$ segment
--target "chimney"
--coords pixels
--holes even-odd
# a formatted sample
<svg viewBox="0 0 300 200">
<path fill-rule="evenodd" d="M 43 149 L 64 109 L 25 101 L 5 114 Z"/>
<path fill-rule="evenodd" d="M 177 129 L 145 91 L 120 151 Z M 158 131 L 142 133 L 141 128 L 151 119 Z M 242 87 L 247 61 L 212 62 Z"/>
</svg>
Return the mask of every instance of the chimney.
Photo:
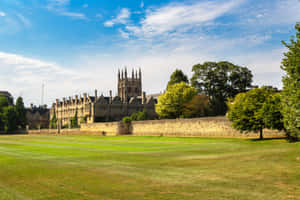
<svg viewBox="0 0 300 200">
<path fill-rule="evenodd" d="M 127 67 L 125 67 L 125 79 L 127 79 Z"/>
<path fill-rule="evenodd" d="M 31 103 L 30 105 L 30 109 L 33 109 L 33 104 Z"/>
<path fill-rule="evenodd" d="M 75 104 L 79 103 L 78 102 L 78 95 L 75 95 Z"/>
<path fill-rule="evenodd" d="M 132 80 L 134 80 L 135 79 L 134 74 L 134 69 L 132 69 Z"/>
<path fill-rule="evenodd" d="M 95 102 L 96 102 L 98 97 L 97 94 L 97 90 L 95 88 Z M 119 73 L 119 75 L 120 75 L 120 74 Z M 120 76 L 119 77 L 120 79 Z"/>
<path fill-rule="evenodd" d="M 118 80 L 120 80 L 120 69 L 118 69 Z"/>
<path fill-rule="evenodd" d="M 146 92 L 143 92 L 142 95 L 142 104 L 146 104 Z"/>
<path fill-rule="evenodd" d="M 109 98 L 109 103 L 112 104 L 112 90 L 110 90 L 109 93 L 110 97 Z"/>
<path fill-rule="evenodd" d="M 86 102 L 87 97 L 87 93 L 85 93 L 83 94 L 84 102 Z"/>
</svg>

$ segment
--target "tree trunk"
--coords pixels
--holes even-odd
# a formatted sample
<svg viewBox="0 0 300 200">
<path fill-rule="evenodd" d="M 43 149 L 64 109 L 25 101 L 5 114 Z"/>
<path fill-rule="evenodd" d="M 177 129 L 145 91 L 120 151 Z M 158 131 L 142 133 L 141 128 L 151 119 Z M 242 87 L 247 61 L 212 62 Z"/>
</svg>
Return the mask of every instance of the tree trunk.
<svg viewBox="0 0 300 200">
<path fill-rule="evenodd" d="M 260 132 L 260 140 L 263 140 L 263 129 L 261 127 Z"/>
</svg>

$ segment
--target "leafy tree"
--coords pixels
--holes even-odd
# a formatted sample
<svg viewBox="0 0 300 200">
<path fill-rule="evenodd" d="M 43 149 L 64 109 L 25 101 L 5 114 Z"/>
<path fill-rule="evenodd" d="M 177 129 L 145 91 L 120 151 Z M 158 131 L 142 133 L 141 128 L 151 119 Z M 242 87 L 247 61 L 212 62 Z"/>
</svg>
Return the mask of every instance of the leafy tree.
<svg viewBox="0 0 300 200">
<path fill-rule="evenodd" d="M 189 83 L 188 77 L 181 71 L 183 70 L 176 69 L 175 72 L 173 72 L 170 78 L 170 81 L 168 83 L 167 88 L 172 85 L 176 83 L 185 82 L 185 83 Z"/>
<path fill-rule="evenodd" d="M 284 54 L 284 59 L 282 60 L 282 64 L 281 68 L 287 73 L 283 78 L 282 103 L 282 110 L 284 125 L 288 135 L 295 139 L 300 139 L 300 24 L 297 24 L 295 27 L 297 31 L 296 36 L 296 40 L 292 37 L 289 44 L 282 42 L 287 47 L 289 51 Z"/>
<path fill-rule="evenodd" d="M 0 130 L 3 131 L 4 131 L 5 123 L 5 117 L 3 113 L 4 108 L 8 107 L 9 106 L 9 102 L 7 98 L 1 95 L 0 96 Z"/>
<path fill-rule="evenodd" d="M 177 118 L 183 116 L 185 104 L 186 104 L 191 101 L 192 98 L 197 94 L 197 90 L 193 87 L 183 82 L 181 82 L 170 86 L 165 93 L 158 98 L 158 103 L 156 106 L 156 111 L 160 117 L 161 118 Z"/>
<path fill-rule="evenodd" d="M 4 125 L 4 131 L 8 132 L 9 131 L 13 131 L 17 129 L 17 118 L 16 111 L 14 106 L 7 106 L 9 107 L 4 107 L 3 112 L 3 116 L 2 114 Z"/>
<path fill-rule="evenodd" d="M 17 99 L 15 108 L 16 110 L 16 114 L 17 126 L 18 126 L 24 129 L 25 127 L 26 129 L 27 120 L 26 115 L 26 111 L 22 97 L 18 97 L 18 99 Z"/>
<path fill-rule="evenodd" d="M 87 122 L 87 116 L 83 116 L 85 117 L 81 117 L 80 123 L 82 124 Z"/>
<path fill-rule="evenodd" d="M 57 128 L 57 122 L 56 113 L 54 112 L 52 119 L 50 121 L 50 127 L 53 128 Z"/>
<path fill-rule="evenodd" d="M 146 109 L 145 109 L 141 112 L 137 112 L 133 113 L 130 117 L 131 117 L 132 121 L 140 121 L 147 120 L 148 118 L 148 114 Z"/>
<path fill-rule="evenodd" d="M 195 95 L 192 99 L 191 101 L 184 105 L 184 109 L 183 113 L 184 117 L 188 118 L 199 117 L 207 116 L 211 114 L 211 107 L 209 97 L 206 95 L 202 94 L 200 95 Z"/>
<path fill-rule="evenodd" d="M 71 128 L 75 128 L 78 127 L 78 114 L 76 109 L 74 117 L 70 119 L 71 127 Z"/>
<path fill-rule="evenodd" d="M 271 94 L 263 105 L 262 109 L 262 113 L 264 116 L 264 123 L 265 123 L 267 128 L 274 130 L 275 129 L 279 130 L 283 130 L 284 128 L 283 121 L 283 117 L 281 113 L 281 95 L 279 92 L 275 92 Z"/>
<path fill-rule="evenodd" d="M 227 110 L 226 102 L 228 98 L 233 97 L 237 94 L 242 92 L 246 92 L 251 86 L 253 76 L 251 72 L 248 68 L 235 65 L 229 62 L 223 61 L 221 62 L 206 62 L 202 64 L 198 64 L 193 66 L 193 75 L 191 79 L 192 86 L 193 86 L 197 89 L 199 93 L 203 93 L 209 96 L 212 104 L 215 114 L 225 114 Z"/>
<path fill-rule="evenodd" d="M 273 90 L 265 87 L 253 89 L 245 93 L 241 93 L 235 96 L 235 98 L 230 100 L 228 103 L 229 110 L 227 116 L 232 123 L 233 127 L 238 130 L 242 132 L 254 131 L 260 133 L 260 139 L 263 139 L 263 128 L 277 129 L 281 130 L 283 127 L 282 121 L 282 117 L 280 111 L 280 95 Z"/>
</svg>

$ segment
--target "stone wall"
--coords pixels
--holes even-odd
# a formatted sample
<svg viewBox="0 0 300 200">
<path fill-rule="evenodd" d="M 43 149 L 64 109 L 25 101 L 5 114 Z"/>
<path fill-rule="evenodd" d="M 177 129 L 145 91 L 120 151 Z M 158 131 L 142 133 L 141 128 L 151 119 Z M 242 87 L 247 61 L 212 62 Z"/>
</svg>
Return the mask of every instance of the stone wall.
<svg viewBox="0 0 300 200">
<path fill-rule="evenodd" d="M 135 136 L 173 136 L 196 137 L 200 136 L 205 137 L 257 137 L 259 136 L 255 133 L 242 134 L 238 131 L 234 130 L 231 126 L 231 122 L 225 117 L 208 117 L 204 118 L 184 119 L 164 120 L 140 121 L 132 122 L 132 127 L 131 134 Z M 283 132 L 274 131 L 270 130 L 264 130 L 264 137 L 281 137 L 285 136 Z"/>
<path fill-rule="evenodd" d="M 185 119 L 163 120 L 141 121 L 136 121 L 131 123 L 131 125 L 124 124 L 123 122 L 97 123 L 87 124 L 82 124 L 80 129 L 62 129 L 59 134 L 91 134 L 112 136 L 130 134 L 134 136 L 166 136 L 189 137 L 249 137 L 258 138 L 258 134 L 254 133 L 242 134 L 240 132 L 233 129 L 229 120 L 225 117 L 209 117 L 205 118 Z M 286 133 L 276 131 L 268 130 L 264 130 L 264 137 L 284 137 Z M 44 129 L 38 130 L 29 131 L 28 134 L 58 134 L 56 129 Z"/>
<path fill-rule="evenodd" d="M 120 134 L 123 130 L 120 128 L 118 127 L 121 127 L 121 123 L 119 122 L 112 122 L 108 123 L 99 123 L 85 124 L 81 124 L 81 126 L 80 131 L 84 133 L 98 134 L 105 135 L 109 135 L 111 136 L 119 134 L 120 131 Z"/>
</svg>

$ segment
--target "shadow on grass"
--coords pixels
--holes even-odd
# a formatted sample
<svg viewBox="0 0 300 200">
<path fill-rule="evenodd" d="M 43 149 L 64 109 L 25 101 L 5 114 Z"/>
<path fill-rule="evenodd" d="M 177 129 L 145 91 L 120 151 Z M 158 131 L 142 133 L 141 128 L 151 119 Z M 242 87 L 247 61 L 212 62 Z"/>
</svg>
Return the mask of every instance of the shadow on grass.
<svg viewBox="0 0 300 200">
<path fill-rule="evenodd" d="M 249 141 L 261 141 L 276 140 L 280 140 L 284 139 L 289 140 L 289 138 L 287 137 L 273 137 L 271 138 L 263 138 L 265 139 L 255 138 L 249 139 Z"/>
</svg>

